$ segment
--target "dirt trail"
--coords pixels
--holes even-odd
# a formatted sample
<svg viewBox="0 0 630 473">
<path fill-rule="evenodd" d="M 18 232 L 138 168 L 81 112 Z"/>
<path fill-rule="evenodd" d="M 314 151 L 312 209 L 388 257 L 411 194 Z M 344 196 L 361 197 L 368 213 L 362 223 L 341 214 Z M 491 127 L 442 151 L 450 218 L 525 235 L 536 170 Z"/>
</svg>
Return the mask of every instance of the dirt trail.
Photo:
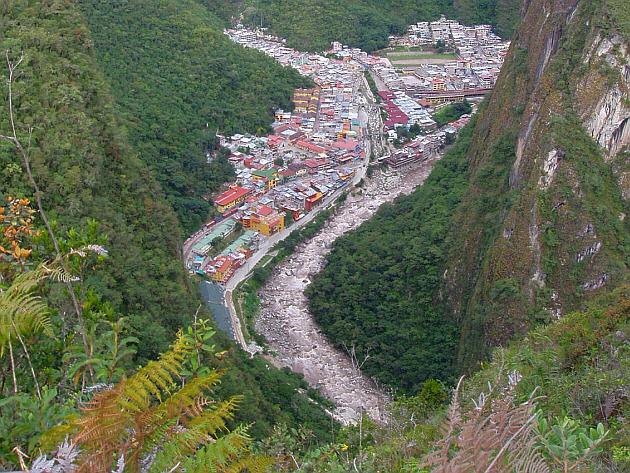
<svg viewBox="0 0 630 473">
<path fill-rule="evenodd" d="M 362 408 L 373 420 L 385 419 L 388 397 L 384 390 L 378 388 L 373 381 L 358 370 L 348 354 L 334 348 L 321 332 L 308 310 L 304 290 L 310 282 L 310 278 L 321 270 L 334 240 L 369 219 L 382 203 L 391 201 L 399 195 L 409 193 L 427 178 L 435 159 L 399 172 L 390 171 L 378 172 L 366 183 L 362 194 L 348 197 L 345 203 L 316 236 L 296 249 L 295 253 L 276 268 L 268 282 L 261 291 L 262 309 L 255 326 L 258 332 L 264 335 L 277 355 L 271 360 L 280 367 L 287 367 L 302 374 L 310 385 L 319 389 L 321 393 L 337 405 L 334 417 L 346 424 L 354 422 L 360 417 Z"/>
</svg>

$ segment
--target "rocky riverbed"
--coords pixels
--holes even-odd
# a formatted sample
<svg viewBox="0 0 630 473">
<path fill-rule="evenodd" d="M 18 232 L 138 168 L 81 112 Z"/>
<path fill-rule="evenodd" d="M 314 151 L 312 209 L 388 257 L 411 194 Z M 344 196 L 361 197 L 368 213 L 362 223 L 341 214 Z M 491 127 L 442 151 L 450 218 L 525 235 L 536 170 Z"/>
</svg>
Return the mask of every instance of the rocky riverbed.
<svg viewBox="0 0 630 473">
<path fill-rule="evenodd" d="M 256 331 L 265 336 L 275 353 L 271 361 L 281 367 L 288 367 L 296 372 L 302 373 L 309 384 L 317 389 L 337 406 L 333 416 L 345 424 L 352 423 L 360 417 L 362 411 L 377 421 L 384 420 L 387 415 L 388 394 L 357 368 L 357 362 L 347 353 L 337 349 L 325 338 L 308 310 L 304 289 L 310 283 L 311 277 L 321 270 L 334 240 L 369 219 L 383 203 L 394 200 L 397 196 L 411 192 L 427 178 L 435 159 L 401 171 L 376 171 L 373 177 L 365 182 L 362 190 L 349 196 L 342 206 L 317 235 L 297 248 L 295 252 L 278 266 L 261 292 L 261 313 L 256 322 Z"/>
</svg>

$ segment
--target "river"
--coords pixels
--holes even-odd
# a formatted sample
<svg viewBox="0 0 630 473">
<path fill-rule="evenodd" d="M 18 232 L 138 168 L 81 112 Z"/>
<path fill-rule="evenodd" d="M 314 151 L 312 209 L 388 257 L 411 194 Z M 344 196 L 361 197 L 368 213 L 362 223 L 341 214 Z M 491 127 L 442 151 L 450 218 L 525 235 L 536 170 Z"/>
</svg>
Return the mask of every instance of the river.
<svg viewBox="0 0 630 473">
<path fill-rule="evenodd" d="M 321 332 L 309 311 L 304 291 L 313 276 L 321 270 L 334 240 L 368 220 L 383 203 L 392 201 L 401 194 L 408 194 L 426 179 L 436 158 L 400 171 L 387 170 L 375 172 L 373 178 L 366 180 L 361 192 L 352 193 L 316 236 L 299 246 L 294 253 L 279 265 L 261 291 L 261 312 L 256 322 L 256 330 L 267 339 L 274 354 L 270 360 L 279 367 L 287 367 L 296 372 L 302 373 L 309 384 L 316 388 L 336 405 L 335 418 L 345 424 L 357 421 L 364 412 L 377 422 L 387 418 L 388 392 L 358 370 L 362 360 L 353 360 L 350 354 L 334 348 Z"/>
</svg>

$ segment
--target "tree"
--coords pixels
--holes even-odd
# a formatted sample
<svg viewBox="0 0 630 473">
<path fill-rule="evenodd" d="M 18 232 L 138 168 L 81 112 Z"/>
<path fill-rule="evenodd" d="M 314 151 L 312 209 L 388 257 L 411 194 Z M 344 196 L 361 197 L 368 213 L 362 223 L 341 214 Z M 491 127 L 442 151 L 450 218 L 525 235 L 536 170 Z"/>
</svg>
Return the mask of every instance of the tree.
<svg viewBox="0 0 630 473">
<path fill-rule="evenodd" d="M 274 163 L 275 165 L 280 167 L 284 166 L 284 159 L 281 157 L 276 157 L 278 158 L 274 159 Z"/>
<path fill-rule="evenodd" d="M 287 227 L 289 226 L 294 222 L 293 213 L 289 211 L 286 211 L 285 214 L 285 227 Z"/>
</svg>

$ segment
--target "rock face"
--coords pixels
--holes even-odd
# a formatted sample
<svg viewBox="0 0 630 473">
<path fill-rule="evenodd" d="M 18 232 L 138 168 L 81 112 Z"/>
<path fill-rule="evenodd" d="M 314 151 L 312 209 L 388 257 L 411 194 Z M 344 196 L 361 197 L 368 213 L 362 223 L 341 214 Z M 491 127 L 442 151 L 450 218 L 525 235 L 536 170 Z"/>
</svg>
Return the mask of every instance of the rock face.
<svg viewBox="0 0 630 473">
<path fill-rule="evenodd" d="M 584 58 L 584 64 L 588 64 L 594 61 L 598 61 L 611 72 L 619 75 L 613 83 L 605 88 L 605 92 L 599 99 L 594 107 L 584 107 L 580 112 L 584 125 L 592 137 L 603 149 L 607 158 L 611 159 L 630 144 L 630 81 L 629 46 L 620 35 L 605 37 L 598 35 L 594 41 L 592 49 Z M 589 74 L 581 82 L 578 87 L 587 88 L 592 79 Z"/>
<path fill-rule="evenodd" d="M 386 417 L 387 394 L 370 379 L 363 375 L 359 369 L 363 361 L 353 356 L 352 346 L 343 351 L 333 346 L 321 332 L 308 309 L 304 290 L 310 282 L 310 278 L 321 270 L 334 240 L 357 227 L 372 216 L 381 204 L 392 200 L 399 195 L 410 192 L 425 179 L 431 168 L 431 161 L 411 170 L 405 170 L 403 174 L 388 172 L 377 172 L 376 176 L 367 182 L 365 190 L 356 196 L 351 195 L 320 232 L 313 238 L 296 249 L 295 253 L 278 266 L 261 292 L 262 309 L 256 324 L 257 331 L 265 336 L 276 354 L 273 358 L 275 364 L 303 374 L 309 384 L 318 389 L 337 406 L 333 416 L 345 424 L 357 421 L 363 412 L 378 422 Z"/>
<path fill-rule="evenodd" d="M 462 331 L 456 364 L 465 369 L 473 366 L 494 347 L 526 332 L 534 322 L 557 317 L 578 307 L 583 301 L 628 280 L 630 269 L 630 249 L 627 210 L 630 197 L 630 43 L 622 19 L 609 13 L 606 0 L 528 0 L 523 5 L 523 23 L 513 39 L 511 50 L 497 85 L 478 122 L 469 155 L 471 165 L 470 188 L 451 226 L 457 230 L 440 295 Z M 516 289 L 508 294 L 499 289 L 508 286 Z M 488 179 L 505 175 L 505 181 Z"/>
</svg>

